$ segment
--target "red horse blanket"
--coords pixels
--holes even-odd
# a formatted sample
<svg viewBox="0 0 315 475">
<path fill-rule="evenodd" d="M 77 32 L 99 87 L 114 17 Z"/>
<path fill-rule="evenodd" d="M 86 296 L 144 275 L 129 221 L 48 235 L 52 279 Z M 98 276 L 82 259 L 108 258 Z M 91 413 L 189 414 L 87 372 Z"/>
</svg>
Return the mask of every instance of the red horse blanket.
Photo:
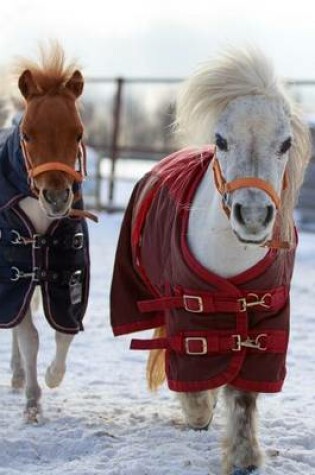
<svg viewBox="0 0 315 475">
<path fill-rule="evenodd" d="M 166 373 L 170 389 L 177 391 L 198 391 L 215 388 L 227 384 L 243 390 L 261 392 L 277 392 L 281 390 L 286 373 L 285 364 L 289 333 L 289 290 L 294 264 L 295 250 L 270 250 L 264 258 L 253 267 L 236 276 L 226 279 L 204 268 L 191 253 L 186 239 L 190 207 L 195 192 L 213 157 L 213 149 L 209 147 L 199 151 L 180 151 L 163 160 L 136 185 L 123 221 L 116 257 L 111 293 L 111 321 L 115 336 L 165 325 L 167 333 L 165 338 L 132 341 L 132 349 L 166 348 Z"/>
</svg>

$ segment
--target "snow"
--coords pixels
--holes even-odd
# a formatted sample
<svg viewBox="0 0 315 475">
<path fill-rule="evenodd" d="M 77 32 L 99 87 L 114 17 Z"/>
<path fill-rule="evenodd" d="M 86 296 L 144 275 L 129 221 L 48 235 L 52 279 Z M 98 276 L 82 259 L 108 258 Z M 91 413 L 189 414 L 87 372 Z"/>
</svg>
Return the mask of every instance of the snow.
<svg viewBox="0 0 315 475">
<path fill-rule="evenodd" d="M 23 424 L 24 395 L 10 390 L 10 332 L 2 330 L 0 336 L 0 475 L 32 474 L 68 475 L 220 475 L 220 447 L 224 426 L 224 405 L 219 403 L 212 426 L 208 432 L 194 432 L 186 427 L 174 394 L 164 388 L 156 394 L 147 393 L 145 379 L 146 352 L 132 352 L 128 349 L 130 337 L 114 338 L 109 327 L 108 294 L 115 248 L 122 215 L 102 215 L 100 225 L 90 224 L 91 239 L 92 277 L 90 302 L 85 322 L 86 331 L 76 337 L 71 348 L 65 380 L 59 388 L 52 390 L 44 387 L 44 372 L 53 356 L 54 346 L 53 333 L 40 312 L 36 316 L 35 321 L 40 334 L 39 380 L 43 390 L 42 402 L 44 413 L 44 422 L 36 426 Z M 314 389 L 315 345 L 315 332 L 313 292 L 315 281 L 315 235 L 303 233 L 300 237 L 300 242 L 292 291 L 292 329 L 290 350 L 288 360 L 288 376 L 282 394 L 261 396 L 259 403 L 261 443 L 267 453 L 265 475 L 315 475 L 315 393 Z"/>
</svg>

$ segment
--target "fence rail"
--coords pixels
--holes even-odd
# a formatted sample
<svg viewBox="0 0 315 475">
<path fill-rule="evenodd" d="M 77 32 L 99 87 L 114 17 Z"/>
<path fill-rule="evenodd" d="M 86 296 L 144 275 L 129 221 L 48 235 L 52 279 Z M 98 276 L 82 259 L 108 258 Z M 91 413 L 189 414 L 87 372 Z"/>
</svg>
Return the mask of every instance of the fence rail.
<svg viewBox="0 0 315 475">
<path fill-rule="evenodd" d="M 91 85 L 108 84 L 114 85 L 114 90 L 111 117 L 111 130 L 109 142 L 94 147 L 97 152 L 99 157 L 97 161 L 93 178 L 93 189 L 94 197 L 88 201 L 88 206 L 100 211 L 114 212 L 123 209 L 123 205 L 115 203 L 115 191 L 118 179 L 117 172 L 117 164 L 119 160 L 133 159 L 138 161 L 147 160 L 157 160 L 163 156 L 171 153 L 174 149 L 167 147 L 150 147 L 139 144 L 134 145 L 120 144 L 120 137 L 122 126 L 122 116 L 124 105 L 124 94 L 126 85 L 175 85 L 181 83 L 183 78 L 148 78 L 144 77 L 134 78 L 87 77 L 86 82 Z M 289 88 L 310 87 L 315 87 L 315 80 L 305 80 L 287 80 L 286 83 Z M 310 216 L 310 189 L 314 185 L 307 180 L 305 185 L 304 196 L 309 197 L 306 201 L 304 198 L 300 201 L 302 208 L 307 201 L 308 212 Z M 105 156 L 110 165 L 105 177 L 102 168 Z M 107 185 L 106 199 L 104 201 L 103 192 L 105 180 Z M 315 222 L 315 190 L 314 192 L 314 220 Z M 129 181 L 127 176 L 119 180 L 125 181 Z"/>
</svg>

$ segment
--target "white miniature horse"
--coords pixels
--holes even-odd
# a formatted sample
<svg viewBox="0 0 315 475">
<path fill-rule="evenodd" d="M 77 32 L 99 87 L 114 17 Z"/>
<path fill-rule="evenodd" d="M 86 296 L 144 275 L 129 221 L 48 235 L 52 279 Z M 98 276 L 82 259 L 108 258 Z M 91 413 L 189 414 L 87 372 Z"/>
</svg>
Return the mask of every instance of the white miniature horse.
<svg viewBox="0 0 315 475">
<path fill-rule="evenodd" d="M 293 220 L 293 210 L 310 155 L 309 134 L 296 109 L 277 80 L 270 62 L 257 50 L 231 50 L 205 65 L 182 86 L 177 103 L 177 124 L 179 132 L 189 146 L 216 143 L 216 156 L 224 178 L 228 183 L 239 177 L 256 177 L 270 183 L 282 200 L 278 218 L 280 223 L 281 241 L 294 241 Z M 195 195 L 190 213 L 188 229 L 188 240 L 192 253 L 204 267 L 223 277 L 232 277 L 248 269 L 262 259 L 269 250 L 261 245 L 271 238 L 277 212 L 275 205 L 269 194 L 260 189 L 247 187 L 238 189 L 222 196 L 218 193 L 213 177 L 213 172 L 209 166 Z M 263 460 L 257 437 L 256 418 L 257 393 L 243 392 L 227 385 L 224 389 L 227 411 L 227 430 L 224 444 L 223 465 L 223 475 L 257 475 Z M 179 398 L 188 424 L 194 428 L 206 428 L 212 420 L 217 390 L 193 393 L 180 393 Z M 148 378 L 150 387 L 155 388 L 164 381 L 164 353 L 160 350 L 153 350 L 150 355 L 148 366 Z M 282 190 L 285 171 L 288 184 L 286 191 Z M 229 210 L 230 218 L 222 211 L 222 199 L 225 207 Z M 155 331 L 155 336 L 164 336 L 164 328 Z"/>
<path fill-rule="evenodd" d="M 25 100 L 25 112 L 20 126 L 21 144 L 27 169 L 38 198 L 26 197 L 19 202 L 20 207 L 31 221 L 37 234 L 45 234 L 52 221 L 60 219 L 74 211 L 71 207 L 75 200 L 72 186 L 74 181 L 81 181 L 75 169 L 78 156 L 83 153 L 81 142 L 83 128 L 76 104 L 77 98 L 82 94 L 83 80 L 81 73 L 72 66 L 66 67 L 64 63 L 64 53 L 58 45 L 54 45 L 51 51 L 43 53 L 41 66 L 22 59 L 19 65 L 19 89 Z M 37 380 L 37 357 L 39 345 L 38 333 L 32 321 L 31 309 L 30 308 L 21 323 L 13 329 L 13 341 L 11 367 L 13 372 L 12 383 L 13 388 L 21 388 L 26 384 L 26 401 L 25 416 L 27 422 L 37 422 L 41 412 L 40 403 L 41 390 Z M 67 352 L 74 335 L 56 332 L 56 354 L 46 373 L 46 384 L 52 388 L 60 384 L 65 373 Z M 38 174 L 33 173 L 37 166 Z M 81 216 L 89 213 L 82 212 Z"/>
</svg>

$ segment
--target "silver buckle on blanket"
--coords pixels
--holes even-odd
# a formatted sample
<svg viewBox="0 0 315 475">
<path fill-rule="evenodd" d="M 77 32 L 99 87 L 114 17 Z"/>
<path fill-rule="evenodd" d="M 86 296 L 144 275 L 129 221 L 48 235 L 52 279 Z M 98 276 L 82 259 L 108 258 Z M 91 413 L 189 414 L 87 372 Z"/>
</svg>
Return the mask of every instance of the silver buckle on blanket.
<svg viewBox="0 0 315 475">
<path fill-rule="evenodd" d="M 232 349 L 232 351 L 238 352 L 241 351 L 242 347 L 257 349 L 261 351 L 265 351 L 267 350 L 266 341 L 265 344 L 260 340 L 269 336 L 266 334 L 259 334 L 256 338 L 252 338 L 248 337 L 243 342 L 241 335 L 231 335 L 234 340 L 234 345 Z"/>
<path fill-rule="evenodd" d="M 39 249 L 47 244 L 47 238 L 40 234 L 33 234 L 32 239 L 32 245 L 33 249 Z"/>
<path fill-rule="evenodd" d="M 189 312 L 196 313 L 202 313 L 203 311 L 203 301 L 201 297 L 197 296 L 187 295 L 183 295 L 183 305 L 185 310 Z M 189 304 L 190 301 L 192 301 L 198 305 L 196 308 L 192 308 Z"/>
<path fill-rule="evenodd" d="M 240 312 L 246 312 L 248 308 L 256 306 L 260 306 L 267 309 L 270 309 L 270 304 L 267 300 L 272 298 L 272 295 L 269 293 L 264 294 L 261 298 L 256 294 L 254 293 L 248 293 L 246 298 L 242 298 L 238 299 L 238 301 L 240 305 Z"/>
<path fill-rule="evenodd" d="M 186 337 L 185 340 L 185 351 L 187 355 L 203 355 L 207 354 L 208 349 L 207 340 L 205 337 Z M 190 348 L 190 342 L 199 342 L 201 345 L 201 350 L 199 351 L 192 351 Z"/>
<path fill-rule="evenodd" d="M 37 273 L 38 269 L 36 268 L 31 272 L 25 272 L 14 266 L 11 268 L 12 275 L 10 279 L 12 282 L 16 282 L 20 280 L 21 279 L 27 278 L 32 280 L 33 282 L 37 282 L 38 280 L 38 275 Z"/>
</svg>

